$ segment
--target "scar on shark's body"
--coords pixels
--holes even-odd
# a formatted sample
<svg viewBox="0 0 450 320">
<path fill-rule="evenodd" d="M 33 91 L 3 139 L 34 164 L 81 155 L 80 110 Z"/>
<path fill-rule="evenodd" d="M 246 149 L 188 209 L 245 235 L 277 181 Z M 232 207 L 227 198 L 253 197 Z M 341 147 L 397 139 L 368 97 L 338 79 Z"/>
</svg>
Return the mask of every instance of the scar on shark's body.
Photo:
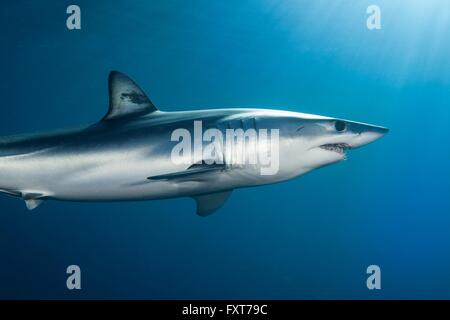
<svg viewBox="0 0 450 320">
<path fill-rule="evenodd" d="M 132 93 L 123 93 L 121 94 L 121 98 L 122 100 L 129 99 L 130 102 L 136 104 L 141 104 L 146 102 L 147 100 L 147 98 L 145 96 L 138 93 L 134 91 L 130 92 Z"/>
</svg>

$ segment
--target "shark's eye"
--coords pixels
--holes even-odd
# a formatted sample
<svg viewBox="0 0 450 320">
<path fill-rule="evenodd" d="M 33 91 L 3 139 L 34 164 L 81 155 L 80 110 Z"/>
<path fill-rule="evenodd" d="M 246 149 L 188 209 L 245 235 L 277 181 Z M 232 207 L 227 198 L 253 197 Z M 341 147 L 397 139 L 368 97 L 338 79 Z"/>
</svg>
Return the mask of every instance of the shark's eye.
<svg viewBox="0 0 450 320">
<path fill-rule="evenodd" d="M 336 131 L 341 132 L 345 130 L 346 128 L 346 123 L 343 121 L 336 121 L 335 123 L 335 127 Z"/>
</svg>

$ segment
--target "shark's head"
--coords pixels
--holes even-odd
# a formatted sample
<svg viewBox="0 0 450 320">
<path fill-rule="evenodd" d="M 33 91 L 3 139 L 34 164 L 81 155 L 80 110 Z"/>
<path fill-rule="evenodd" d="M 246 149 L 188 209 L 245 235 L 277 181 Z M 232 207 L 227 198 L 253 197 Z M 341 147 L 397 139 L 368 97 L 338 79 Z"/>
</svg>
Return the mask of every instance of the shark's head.
<svg viewBox="0 0 450 320">
<path fill-rule="evenodd" d="M 296 170 L 299 175 L 317 168 L 344 160 L 346 159 L 348 150 L 354 149 L 363 146 L 380 138 L 389 131 L 387 128 L 368 124 L 345 120 L 305 114 L 298 114 L 289 117 L 289 121 L 285 121 L 280 132 L 280 138 L 285 137 L 284 141 L 280 147 L 284 147 L 284 164 L 287 170 Z M 283 162 L 282 158 L 279 163 Z"/>
<path fill-rule="evenodd" d="M 329 119 L 325 120 L 311 121 L 306 122 L 298 129 L 299 139 L 302 145 L 307 147 L 308 158 L 304 160 L 315 167 L 329 164 L 346 159 L 346 153 L 348 150 L 360 147 L 378 139 L 388 132 L 387 128 L 344 120 L 334 119 Z"/>
</svg>

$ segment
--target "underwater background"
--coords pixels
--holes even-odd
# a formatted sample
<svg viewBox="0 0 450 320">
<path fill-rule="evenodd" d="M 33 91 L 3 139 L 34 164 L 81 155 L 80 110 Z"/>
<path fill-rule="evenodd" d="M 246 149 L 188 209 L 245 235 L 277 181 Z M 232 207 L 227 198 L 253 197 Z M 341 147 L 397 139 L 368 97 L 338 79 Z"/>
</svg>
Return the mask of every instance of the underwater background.
<svg viewBox="0 0 450 320">
<path fill-rule="evenodd" d="M 389 134 L 366 147 L 349 152 L 348 160 L 313 172 L 293 180 L 269 186 L 236 190 L 221 210 L 206 218 L 196 216 L 194 200 L 188 198 L 142 202 L 104 203 L 79 203 L 48 201 L 30 213 L 22 200 L 0 195 L 0 298 L 79 299 L 93 298 L 188 299 L 336 299 L 425 298 L 450 299 L 450 3 L 445 0 L 352 0 L 276 1 L 272 0 L 226 1 L 88 1 L 11 1 L 3 3 L 0 12 L 2 46 L 0 64 L 1 79 L 0 136 L 92 124 L 102 118 L 108 109 L 107 76 L 110 70 L 123 71 L 138 83 L 162 111 L 234 107 L 261 107 L 313 113 L 390 127 Z M 72 264 L 81 266 L 82 290 L 66 289 L 66 267 Z M 81 7 L 81 30 L 66 29 L 66 7 L 72 3 Z M 381 267 L 381 290 L 366 289 L 366 268 L 373 263 Z M 381 30 L 368 30 L 366 8 L 373 3 L 381 7 Z"/>
</svg>

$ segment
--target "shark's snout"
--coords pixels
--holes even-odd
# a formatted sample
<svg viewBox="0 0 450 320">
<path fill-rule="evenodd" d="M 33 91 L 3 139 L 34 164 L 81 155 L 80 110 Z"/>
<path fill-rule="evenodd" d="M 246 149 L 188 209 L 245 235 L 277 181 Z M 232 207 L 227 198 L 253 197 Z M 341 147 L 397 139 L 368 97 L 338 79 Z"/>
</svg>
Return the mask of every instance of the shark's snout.
<svg viewBox="0 0 450 320">
<path fill-rule="evenodd" d="M 372 142 L 382 137 L 389 132 L 389 129 L 385 127 L 371 125 L 358 123 L 352 123 L 351 126 L 353 127 L 352 130 L 355 134 L 354 138 L 352 140 L 349 144 L 351 148 L 357 148 Z"/>
</svg>

